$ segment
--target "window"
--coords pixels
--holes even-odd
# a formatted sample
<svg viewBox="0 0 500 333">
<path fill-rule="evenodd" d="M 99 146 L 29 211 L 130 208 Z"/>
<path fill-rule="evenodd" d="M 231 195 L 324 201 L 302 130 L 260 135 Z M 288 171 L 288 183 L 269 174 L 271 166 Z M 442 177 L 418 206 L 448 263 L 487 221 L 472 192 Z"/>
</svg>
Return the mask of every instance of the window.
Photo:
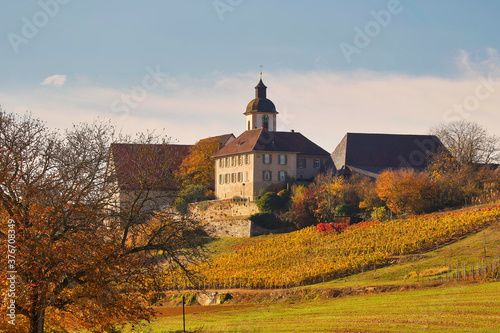
<svg viewBox="0 0 500 333">
<path fill-rule="evenodd" d="M 220 174 L 222 175 L 219 175 L 219 184 L 222 184 L 220 185 L 224 184 L 224 175 Z"/>
<path fill-rule="evenodd" d="M 271 181 L 272 179 L 272 172 L 270 171 L 263 171 L 263 180 L 266 181 Z"/>
<path fill-rule="evenodd" d="M 278 178 L 280 179 L 278 180 L 284 182 L 286 179 L 286 173 L 287 175 L 286 171 L 279 171 Z"/>
<path fill-rule="evenodd" d="M 297 167 L 300 168 L 306 168 L 306 159 L 297 159 Z"/>
<path fill-rule="evenodd" d="M 321 161 L 316 159 L 315 161 L 314 159 L 314 165 L 316 169 L 320 169 L 321 167 Z"/>
<path fill-rule="evenodd" d="M 226 166 L 226 167 L 230 167 L 230 158 L 228 157 L 226 157 L 226 164 L 225 162 Z"/>
<path fill-rule="evenodd" d="M 247 165 L 250 164 L 250 156 L 248 153 L 245 157 L 245 162 Z"/>
<path fill-rule="evenodd" d="M 244 181 L 248 182 L 249 180 L 249 173 L 247 170 L 245 173 L 245 178 L 246 180 Z"/>
<path fill-rule="evenodd" d="M 251 128 L 251 124 L 249 120 L 248 122 L 248 130 L 252 129 Z"/>
<path fill-rule="evenodd" d="M 232 166 L 236 166 L 236 162 L 237 162 L 236 156 L 233 156 L 232 159 Z"/>
<path fill-rule="evenodd" d="M 240 155 L 238 157 L 238 163 L 240 166 L 243 165 L 243 157 L 244 156 Z"/>
<path fill-rule="evenodd" d="M 263 154 L 263 163 L 266 164 L 271 164 L 272 162 L 272 158 L 271 154 Z"/>
<path fill-rule="evenodd" d="M 230 174 L 225 174 L 225 183 L 230 183 Z"/>
<path fill-rule="evenodd" d="M 302 179 L 300 180 L 304 179 L 304 175 L 303 174 L 299 174 L 299 179 Z"/>
<path fill-rule="evenodd" d="M 222 158 L 220 159 L 219 160 L 219 167 L 222 168 L 224 167 L 224 159 Z"/>
<path fill-rule="evenodd" d="M 238 182 L 243 182 L 243 172 L 238 172 Z"/>
<path fill-rule="evenodd" d="M 236 182 L 236 173 L 232 173 L 231 176 L 231 182 L 234 183 Z"/>
<path fill-rule="evenodd" d="M 279 163 L 280 165 L 284 165 L 287 164 L 287 155 L 279 155 Z"/>
</svg>

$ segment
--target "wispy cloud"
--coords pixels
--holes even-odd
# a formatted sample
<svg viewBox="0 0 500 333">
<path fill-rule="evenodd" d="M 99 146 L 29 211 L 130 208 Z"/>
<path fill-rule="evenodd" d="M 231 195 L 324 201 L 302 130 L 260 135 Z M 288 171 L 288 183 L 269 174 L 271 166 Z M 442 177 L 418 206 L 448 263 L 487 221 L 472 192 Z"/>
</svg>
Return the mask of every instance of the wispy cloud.
<svg viewBox="0 0 500 333">
<path fill-rule="evenodd" d="M 59 75 L 55 74 L 57 75 L 53 75 L 46 78 L 41 82 L 41 85 L 51 85 L 56 87 L 60 87 L 64 85 L 66 81 L 66 75 Z"/>
<path fill-rule="evenodd" d="M 494 89 L 481 88 L 479 92 L 484 96 L 488 91 L 488 98 L 482 98 L 478 107 L 470 110 L 468 120 L 476 121 L 492 134 L 500 135 L 500 75 L 496 75 L 500 66 L 496 52 L 488 50 L 487 60 L 477 59 L 464 52 L 455 60 L 463 65 L 457 69 L 457 77 L 449 78 L 363 71 L 340 73 L 321 71 L 303 73 L 289 72 L 264 74 L 264 81 L 268 88 L 268 98 L 274 102 L 279 113 L 278 124 L 280 130 L 295 130 L 301 132 L 327 150 L 332 152 L 346 132 L 364 132 L 425 134 L 433 126 L 446 120 L 447 111 L 456 104 L 465 105 L 478 89 L 478 76 L 490 78 Z M 243 73 L 227 75 L 219 72 L 203 78 L 194 78 L 185 76 L 169 78 L 169 82 L 149 92 L 146 98 L 127 114 L 115 114 L 110 106 L 113 100 L 130 92 L 130 87 L 134 82 L 124 83 L 123 87 L 106 87 L 88 82 L 66 88 L 62 90 L 38 89 L 27 91 L 0 92 L 0 101 L 7 110 L 21 113 L 28 110 L 48 123 L 49 127 L 66 128 L 76 122 L 93 120 L 98 117 L 108 119 L 128 133 L 150 130 L 162 131 L 182 143 L 193 143 L 201 138 L 231 132 L 239 136 L 245 129 L 244 113 L 247 105 L 254 97 L 254 89 L 259 77 L 254 73 Z"/>
</svg>

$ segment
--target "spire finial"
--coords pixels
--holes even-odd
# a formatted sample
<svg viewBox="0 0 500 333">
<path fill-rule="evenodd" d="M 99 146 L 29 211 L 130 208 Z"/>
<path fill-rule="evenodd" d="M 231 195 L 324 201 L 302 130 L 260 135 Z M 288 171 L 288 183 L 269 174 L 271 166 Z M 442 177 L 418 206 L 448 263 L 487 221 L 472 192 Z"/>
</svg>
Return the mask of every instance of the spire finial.
<svg viewBox="0 0 500 333">
<path fill-rule="evenodd" d="M 260 78 L 262 81 L 262 70 L 263 66 L 262 65 L 258 66 L 260 67 Z"/>
</svg>

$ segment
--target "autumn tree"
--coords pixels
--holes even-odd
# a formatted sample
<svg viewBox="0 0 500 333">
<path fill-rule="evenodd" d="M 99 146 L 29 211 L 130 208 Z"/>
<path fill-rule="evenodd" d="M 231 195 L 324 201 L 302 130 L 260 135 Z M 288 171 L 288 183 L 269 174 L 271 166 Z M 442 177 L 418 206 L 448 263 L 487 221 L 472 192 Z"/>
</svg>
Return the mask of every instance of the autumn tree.
<svg viewBox="0 0 500 333">
<path fill-rule="evenodd" d="M 155 147 L 156 139 L 151 135 L 141 135 L 135 141 L 116 135 L 113 126 L 107 123 L 80 124 L 62 133 L 49 130 L 40 120 L 34 119 L 29 115 L 19 116 L 0 111 L 0 237 L 2 241 L 0 265 L 7 267 L 6 256 L 7 221 L 13 221 L 15 228 L 15 273 L 7 275 L 5 269 L 1 270 L 2 300 L 6 299 L 6 279 L 13 276 L 16 281 L 15 309 L 20 324 L 22 317 L 26 318 L 29 333 L 42 333 L 46 324 L 54 328 L 99 331 L 110 331 L 115 323 L 148 319 L 154 314 L 147 296 L 149 291 L 160 287 L 158 278 L 168 269 L 183 268 L 187 274 L 187 265 L 195 261 L 200 254 L 199 224 L 195 221 L 179 217 L 167 210 L 159 212 L 155 209 L 167 202 L 174 192 L 157 190 L 176 188 L 175 177 L 164 173 L 161 164 L 166 160 L 175 165 L 180 163 L 180 157 L 164 149 L 159 152 Z M 117 141 L 132 143 L 133 159 L 110 153 L 110 143 Z M 2 302 L 2 312 L 6 313 L 6 304 Z M 9 325 L 3 325 L 2 330 L 9 330 Z"/>
<path fill-rule="evenodd" d="M 460 163 L 448 153 L 444 151 L 432 155 L 430 159 L 426 170 L 430 175 L 430 177 L 437 187 L 438 191 L 436 198 L 436 203 L 439 208 L 451 207 L 471 203 L 473 199 L 479 197 L 487 192 L 497 191 L 499 188 L 499 179 L 498 174 L 492 166 L 466 163 L 464 164 Z"/>
<path fill-rule="evenodd" d="M 428 173 L 424 172 L 420 172 L 410 169 L 402 169 L 400 170 L 389 170 L 382 172 L 377 180 L 377 192 L 380 198 L 386 202 L 388 208 L 397 214 L 404 213 L 418 214 L 432 211 L 435 207 L 435 199 L 437 192 L 436 186 L 430 178 Z"/>
<path fill-rule="evenodd" d="M 302 186 L 294 186 L 292 190 L 292 196 L 289 211 L 285 214 L 285 218 L 295 225 L 299 229 L 310 226 L 314 225 L 318 222 L 315 216 L 315 212 L 317 209 L 317 203 L 316 196 L 313 189 Z"/>
<path fill-rule="evenodd" d="M 316 202 L 314 213 L 318 222 L 331 222 L 336 215 L 336 209 L 338 206 L 346 203 L 347 190 L 348 188 L 347 181 L 344 177 L 335 176 L 333 172 L 329 171 L 316 176 L 311 188 L 315 194 Z"/>
<path fill-rule="evenodd" d="M 179 175 L 184 186 L 193 185 L 200 185 L 213 188 L 215 183 L 215 167 L 214 160 L 210 157 L 220 149 L 220 142 L 218 138 L 209 138 L 198 141 L 192 148 L 188 156 L 185 157 L 179 169 Z"/>
<path fill-rule="evenodd" d="M 496 136 L 487 134 L 487 130 L 474 122 L 469 122 L 464 120 L 460 120 L 439 125 L 431 129 L 431 133 L 437 136 L 456 161 L 461 164 L 494 163 L 498 161 L 500 157 L 500 138 Z"/>
</svg>

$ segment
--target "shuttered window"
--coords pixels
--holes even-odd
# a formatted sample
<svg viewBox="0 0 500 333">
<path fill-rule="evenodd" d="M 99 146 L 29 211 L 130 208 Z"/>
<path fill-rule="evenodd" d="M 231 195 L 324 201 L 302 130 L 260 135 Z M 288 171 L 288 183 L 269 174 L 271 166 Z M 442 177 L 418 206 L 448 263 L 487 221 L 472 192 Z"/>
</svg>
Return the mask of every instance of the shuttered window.
<svg viewBox="0 0 500 333">
<path fill-rule="evenodd" d="M 282 182 L 286 181 L 286 177 L 287 175 L 286 171 L 279 171 L 278 178 L 280 179 L 278 180 Z"/>
</svg>

